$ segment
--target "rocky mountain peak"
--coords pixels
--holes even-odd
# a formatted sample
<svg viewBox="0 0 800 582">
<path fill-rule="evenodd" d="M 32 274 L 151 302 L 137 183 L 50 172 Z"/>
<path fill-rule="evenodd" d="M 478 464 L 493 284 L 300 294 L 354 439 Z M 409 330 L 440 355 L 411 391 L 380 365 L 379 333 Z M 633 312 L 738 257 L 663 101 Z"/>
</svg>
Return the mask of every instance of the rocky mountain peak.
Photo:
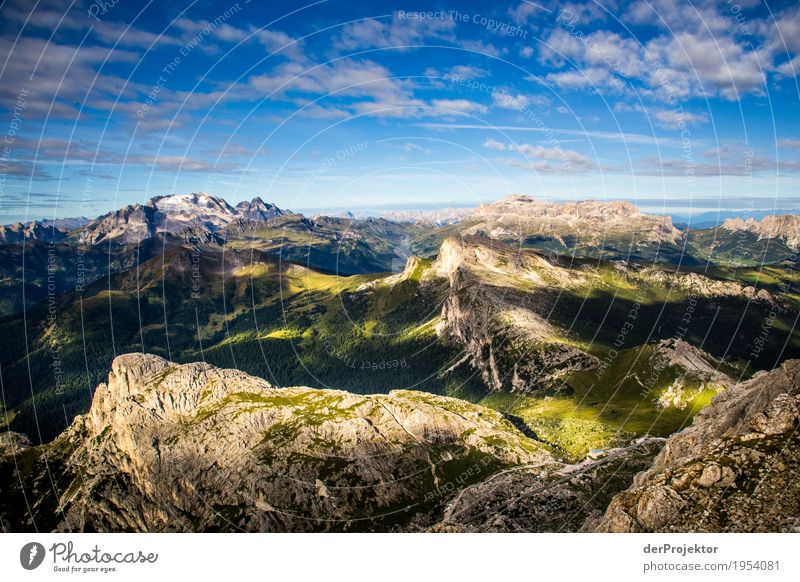
<svg viewBox="0 0 800 582">
<path fill-rule="evenodd" d="M 259 198 L 255 198 L 250 202 L 243 202 L 234 207 L 221 198 L 203 192 L 187 194 L 177 194 L 153 197 L 145 205 L 133 204 L 107 214 L 89 223 L 80 230 L 78 237 L 81 242 L 92 244 L 109 240 L 127 243 L 136 243 L 160 233 L 181 234 L 191 230 L 191 237 L 203 240 L 211 240 L 235 222 L 262 222 L 274 217 L 284 215 L 282 211 L 274 205 L 265 203 Z"/>
<path fill-rule="evenodd" d="M 735 218 L 725 220 L 721 227 L 732 232 L 742 231 L 754 233 L 760 238 L 771 239 L 783 239 L 789 247 L 800 248 L 800 215 L 770 215 L 758 220 L 751 217 L 746 219 Z"/>
<path fill-rule="evenodd" d="M 539 200 L 523 195 L 512 195 L 497 201 L 477 207 L 465 220 L 467 234 L 481 234 L 502 239 L 514 238 L 521 239 L 533 236 L 545 236 L 557 238 L 574 237 L 584 240 L 602 241 L 607 238 L 627 239 L 632 242 L 675 242 L 681 233 L 674 226 L 669 216 L 642 214 L 635 205 L 625 201 L 609 201 L 587 200 L 572 202 L 558 202 Z"/>
<path fill-rule="evenodd" d="M 275 205 L 270 203 L 266 203 L 259 197 L 254 197 L 250 202 L 244 201 L 236 205 L 236 210 L 243 219 L 254 221 L 265 221 L 278 216 L 283 216 L 285 213 Z"/>
<path fill-rule="evenodd" d="M 648 470 L 637 475 L 631 488 L 615 497 L 600 521 L 585 528 L 596 531 L 700 531 L 797 531 L 800 526 L 800 461 L 796 452 L 799 444 L 798 425 L 800 418 L 800 360 L 791 360 L 769 373 L 764 372 L 719 394 L 710 405 L 699 412 L 690 427 L 670 437 Z"/>
<path fill-rule="evenodd" d="M 500 413 L 458 400 L 408 390 L 370 396 L 308 388 L 275 388 L 265 381 L 234 370 L 223 370 L 204 363 L 176 365 L 154 355 L 128 354 L 115 358 L 107 383 L 98 386 L 89 414 L 77 418 L 50 454 L 50 463 L 66 451 L 67 458 L 58 458 L 72 482 L 64 484 L 58 498 L 60 529 L 115 531 L 205 531 L 209 530 L 304 531 L 384 529 L 412 520 L 418 511 L 425 520 L 429 509 L 444 502 L 447 496 L 435 492 L 457 478 L 460 485 L 488 477 L 495 470 L 520 464 L 548 463 L 554 460 L 547 448 L 517 431 Z"/>
<path fill-rule="evenodd" d="M 488 283 L 519 283 L 523 280 L 534 283 L 544 283 L 543 274 L 551 281 L 567 284 L 569 279 L 576 281 L 581 278 L 544 259 L 540 254 L 526 251 L 517 246 L 489 238 L 469 235 L 465 236 L 450 236 L 442 242 L 435 262 L 433 266 L 438 276 L 451 277 L 460 269 L 470 271 L 482 277 Z"/>
<path fill-rule="evenodd" d="M 39 240 L 47 242 L 57 242 L 63 240 L 67 235 L 66 230 L 54 224 L 50 224 L 46 221 L 32 221 L 27 223 L 18 222 L 8 225 L 0 226 L 0 242 L 7 244 L 18 244 L 30 240 Z"/>
<path fill-rule="evenodd" d="M 204 192 L 187 194 L 176 194 L 165 196 L 156 196 L 146 203 L 161 212 L 169 219 L 176 221 L 196 221 L 201 220 L 224 223 L 233 219 L 237 213 L 235 209 L 223 199 L 212 196 Z"/>
</svg>

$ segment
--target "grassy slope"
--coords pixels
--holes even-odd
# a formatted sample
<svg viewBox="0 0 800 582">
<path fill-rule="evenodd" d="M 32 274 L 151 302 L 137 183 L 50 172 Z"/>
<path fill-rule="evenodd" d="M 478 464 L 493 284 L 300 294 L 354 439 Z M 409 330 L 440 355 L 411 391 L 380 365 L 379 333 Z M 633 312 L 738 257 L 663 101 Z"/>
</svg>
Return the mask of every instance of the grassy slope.
<svg viewBox="0 0 800 582">
<path fill-rule="evenodd" d="M 9 337 L 1 362 L 7 407 L 18 412 L 10 426 L 36 439 L 49 440 L 61 431 L 75 414 L 87 409 L 94 387 L 105 378 L 114 355 L 134 351 L 154 353 L 178 361 L 204 360 L 223 367 L 235 367 L 263 377 L 279 385 L 304 385 L 345 389 L 357 392 L 380 392 L 398 388 L 418 388 L 441 394 L 458 395 L 481 391 L 480 383 L 470 380 L 471 373 L 455 374 L 445 379 L 436 376 L 458 354 L 437 342 L 431 321 L 436 315 L 441 288 L 422 289 L 414 277 L 391 288 L 382 285 L 360 293 L 356 288 L 380 275 L 340 277 L 289 264 L 256 251 L 207 252 L 196 258 L 188 248 L 174 247 L 134 270 L 112 276 L 109 282 L 97 282 L 81 297 L 71 293 L 60 298 L 55 308 L 56 318 L 50 322 L 45 304 L 27 313 L 27 323 L 18 316 L 0 321 L 0 331 Z M 58 387 L 54 371 L 56 354 L 61 373 Z"/>
<path fill-rule="evenodd" d="M 6 348 L 1 361 L 7 407 L 17 414 L 10 426 L 38 440 L 37 424 L 45 441 L 56 435 L 76 413 L 87 409 L 95 384 L 104 380 L 113 355 L 133 351 L 156 353 L 177 361 L 206 361 L 224 367 L 234 367 L 265 378 L 278 385 L 303 385 L 344 389 L 360 393 L 412 388 L 478 401 L 488 393 L 472 368 L 462 364 L 443 377 L 439 374 L 460 360 L 460 351 L 437 340 L 434 327 L 445 291 L 444 282 L 420 284 L 431 262 L 422 262 L 410 277 L 392 286 L 379 284 L 359 289 L 381 275 L 335 276 L 280 261 L 252 248 L 205 253 L 196 260 L 188 249 L 174 247 L 134 270 L 120 273 L 89 288 L 82 298 L 69 294 L 59 299 L 55 324 L 48 324 L 45 306 L 29 311 L 27 329 L 19 317 L 0 320 Z M 566 381 L 572 393 L 543 398 L 491 395 L 485 403 L 522 419 L 543 438 L 576 456 L 633 434 L 668 434 L 690 420 L 695 409 L 705 403 L 709 395 L 701 395 L 686 410 L 665 412 L 623 377 L 647 365 L 646 358 L 635 359 L 635 350 L 623 353 L 601 379 L 578 373 Z M 569 332 L 562 339 L 603 359 L 612 347 L 622 322 L 638 302 L 637 320 L 622 349 L 673 336 L 689 304 L 687 294 L 656 284 L 635 280 L 603 261 L 563 259 L 562 264 L 583 274 L 592 273 L 589 283 L 559 294 L 533 286 L 514 290 L 515 294 L 549 314 L 550 320 Z M 702 300 L 695 306 L 686 339 L 719 356 L 731 347 L 744 357 L 769 308 L 739 300 Z M 792 290 L 780 284 L 799 280 L 797 270 L 773 265 L 765 270 L 718 268 L 712 274 L 721 278 L 760 283 L 791 298 Z M 777 320 L 764 353 L 772 355 L 789 339 L 784 358 L 800 352 L 797 334 L 790 333 L 795 312 L 786 312 Z M 56 393 L 53 371 L 53 347 L 63 370 L 62 393 Z M 675 376 L 667 373 L 653 387 L 653 396 L 672 382 Z M 193 297 L 193 263 L 197 260 L 199 292 Z M 736 327 L 739 341 L 731 341 Z"/>
</svg>

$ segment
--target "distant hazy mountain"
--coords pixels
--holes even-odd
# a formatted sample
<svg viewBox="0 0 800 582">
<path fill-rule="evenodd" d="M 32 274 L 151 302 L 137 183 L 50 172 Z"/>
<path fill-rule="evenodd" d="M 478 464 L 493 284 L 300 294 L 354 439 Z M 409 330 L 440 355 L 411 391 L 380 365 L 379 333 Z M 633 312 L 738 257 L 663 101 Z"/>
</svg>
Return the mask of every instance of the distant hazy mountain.
<svg viewBox="0 0 800 582">
<path fill-rule="evenodd" d="M 236 205 L 235 209 L 242 219 L 258 222 L 262 222 L 278 216 L 283 216 L 285 213 L 275 205 L 270 203 L 266 203 L 259 197 L 254 197 L 251 202 L 243 201 Z"/>
<path fill-rule="evenodd" d="M 83 216 L 79 217 L 72 217 L 53 219 L 43 219 L 39 221 L 42 225 L 68 231 L 82 226 L 90 222 L 89 218 Z"/>
<path fill-rule="evenodd" d="M 67 230 L 59 227 L 54 224 L 48 224 L 44 221 L 34 221 L 24 224 L 20 222 L 0 227 L 0 243 L 7 244 L 18 244 L 25 241 L 36 240 L 47 242 L 55 242 L 63 240 L 67 237 Z"/>
<path fill-rule="evenodd" d="M 765 217 L 766 222 L 748 221 L 747 226 L 732 222 L 730 228 L 692 229 L 682 231 L 674 226 L 669 216 L 647 214 L 625 201 L 610 202 L 586 201 L 560 203 L 536 200 L 527 196 L 510 196 L 494 202 L 479 206 L 457 223 L 426 231 L 414 244 L 418 252 L 432 254 L 448 236 L 480 236 L 529 248 L 535 248 L 562 255 L 689 265 L 712 264 L 750 265 L 779 262 L 793 257 L 792 243 L 796 239 L 794 217 Z"/>
<path fill-rule="evenodd" d="M 457 224 L 472 213 L 474 209 L 467 207 L 453 207 L 431 210 L 401 210 L 384 212 L 379 215 L 383 218 L 398 222 L 407 222 L 429 224 L 440 226 L 453 224 Z"/>
<path fill-rule="evenodd" d="M 800 214 L 800 209 L 783 209 L 779 210 L 725 210 L 704 212 L 692 215 L 673 215 L 673 221 L 677 227 L 683 228 L 690 227 L 694 229 L 706 229 L 718 226 L 728 219 L 746 219 L 751 218 L 755 220 L 760 220 L 767 216 L 776 215 L 791 215 Z"/>
</svg>

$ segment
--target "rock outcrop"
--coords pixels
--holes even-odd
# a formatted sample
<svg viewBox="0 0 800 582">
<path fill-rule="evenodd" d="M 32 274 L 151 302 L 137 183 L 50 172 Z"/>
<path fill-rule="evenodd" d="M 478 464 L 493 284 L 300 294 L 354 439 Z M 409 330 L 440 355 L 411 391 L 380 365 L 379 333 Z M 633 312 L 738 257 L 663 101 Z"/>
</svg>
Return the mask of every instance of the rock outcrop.
<svg viewBox="0 0 800 582">
<path fill-rule="evenodd" d="M 652 268 L 644 268 L 632 274 L 632 277 L 647 283 L 656 283 L 700 297 L 711 298 L 739 298 L 750 301 L 773 305 L 778 302 L 773 295 L 765 289 L 758 289 L 751 285 L 746 285 L 736 282 L 716 279 L 693 272 L 685 273 L 678 273 Z"/>
<path fill-rule="evenodd" d="M 800 215 L 770 215 L 758 220 L 752 218 L 742 219 L 729 219 L 724 221 L 721 228 L 734 232 L 743 231 L 757 234 L 760 239 L 781 239 L 790 247 L 797 249 L 800 245 Z"/>
<path fill-rule="evenodd" d="M 672 436 L 648 470 L 637 475 L 631 488 L 615 496 L 602 519 L 593 524 L 587 524 L 585 529 L 601 532 L 673 531 L 678 532 L 765 532 L 800 531 L 800 436 L 797 431 L 800 414 L 800 360 L 791 360 L 769 373 L 761 373 L 749 381 L 732 387 L 714 398 L 713 403 L 696 415 L 692 426 Z"/>
<path fill-rule="evenodd" d="M 307 388 L 277 388 L 239 371 L 218 369 L 203 363 L 175 365 L 157 356 L 130 354 L 115 358 L 107 384 L 99 385 L 90 412 L 80 417 L 53 443 L 32 448 L 20 434 L 0 435 L 0 477 L 5 494 L 0 499 L 0 524 L 4 531 L 424 531 L 508 532 L 523 531 L 797 531 L 800 526 L 800 467 L 798 425 L 800 414 L 800 361 L 794 360 L 723 392 L 695 418 L 693 426 L 667 439 L 641 438 L 621 447 L 591 452 L 583 462 L 568 464 L 546 445 L 520 431 L 500 413 L 458 400 L 409 391 L 369 396 Z"/>
<path fill-rule="evenodd" d="M 494 238 L 522 238 L 534 236 L 552 237 L 558 239 L 574 237 L 600 244 L 605 238 L 621 238 L 633 243 L 666 242 L 675 243 L 682 234 L 674 226 L 669 216 L 643 214 L 632 204 L 622 201 L 607 202 L 592 200 L 559 203 L 537 200 L 529 196 L 513 195 L 497 201 L 479 206 L 462 223 L 467 227 L 466 234 L 482 233 Z"/>
<path fill-rule="evenodd" d="M 561 386 L 560 380 L 571 372 L 591 369 L 600 365 L 597 359 L 565 341 L 566 333 L 547 320 L 548 305 L 535 303 L 518 289 L 529 289 L 533 286 L 561 288 L 575 284 L 580 278 L 534 254 L 521 254 L 511 247 L 495 241 L 470 237 L 464 239 L 452 237 L 444 241 L 433 268 L 436 273 L 449 279 L 450 290 L 443 305 L 437 330 L 440 336 L 463 347 L 466 361 L 481 371 L 484 382 L 495 390 L 528 391 L 558 391 Z"/>
<path fill-rule="evenodd" d="M 734 385 L 735 379 L 722 370 L 728 368 L 725 362 L 718 360 L 702 350 L 680 339 L 661 340 L 652 350 L 647 366 L 652 370 L 665 370 L 670 369 L 674 370 L 675 380 L 657 397 L 660 406 L 684 409 L 696 398 L 708 390 L 718 393 Z"/>
<path fill-rule="evenodd" d="M 67 236 L 67 231 L 62 227 L 43 221 L 32 221 L 24 224 L 20 222 L 2 226 L 0 226 L 0 244 L 19 244 L 31 240 L 38 240 L 50 243 L 51 242 L 55 243 L 64 240 Z"/>
<path fill-rule="evenodd" d="M 239 371 L 218 369 L 203 363 L 175 365 L 157 356 L 130 354 L 115 358 L 107 383 L 98 386 L 90 411 L 80 418 L 55 442 L 46 446 L 39 462 L 63 468 L 55 502 L 43 505 L 27 526 L 43 527 L 55 517 L 57 530 L 88 531 L 351 531 L 407 529 L 422 527 L 453 492 L 508 466 L 550 463 L 555 459 L 548 448 L 522 434 L 497 412 L 458 400 L 410 391 L 396 391 L 386 395 L 361 396 L 339 391 L 304 388 L 277 388 Z"/>
<path fill-rule="evenodd" d="M 596 519 L 601 515 L 614 495 L 628 486 L 634 474 L 647 468 L 663 445 L 664 439 L 644 438 L 626 447 L 597 452 L 602 457 L 570 465 L 556 463 L 540 466 L 521 466 L 502 471 L 481 482 L 463 489 L 446 507 L 442 521 L 434 526 L 430 531 L 461 532 L 565 532 L 578 531 L 586 521 Z"/>
</svg>

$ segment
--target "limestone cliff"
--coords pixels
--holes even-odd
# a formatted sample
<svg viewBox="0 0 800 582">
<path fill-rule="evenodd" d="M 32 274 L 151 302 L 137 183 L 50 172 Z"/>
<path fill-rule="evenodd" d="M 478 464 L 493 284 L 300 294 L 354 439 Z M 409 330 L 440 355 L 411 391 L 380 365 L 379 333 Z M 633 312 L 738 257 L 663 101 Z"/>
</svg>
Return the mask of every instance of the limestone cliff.
<svg viewBox="0 0 800 582">
<path fill-rule="evenodd" d="M 800 361 L 792 360 L 770 373 L 763 373 L 718 395 L 711 405 L 696 415 L 693 425 L 671 437 L 650 468 L 636 477 L 632 487 L 614 498 L 602 519 L 585 527 L 590 530 L 631 532 L 652 531 L 701 532 L 800 531 L 800 466 L 798 424 L 800 413 Z"/>
<path fill-rule="evenodd" d="M 38 482 L 40 498 L 55 493 L 55 499 L 36 508 L 28 527 L 47 528 L 48 523 L 60 530 L 101 531 L 361 531 L 409 528 L 415 520 L 425 521 L 454 491 L 505 467 L 553 462 L 549 449 L 522 434 L 498 413 L 469 403 L 412 391 L 395 391 L 388 395 L 361 396 L 339 391 L 304 388 L 277 388 L 239 371 L 218 369 L 203 363 L 175 365 L 157 356 L 130 354 L 115 358 L 107 384 L 99 385 L 89 412 L 76 420 L 59 439 L 26 457 L 42 471 L 59 466 L 58 475 L 65 477 L 52 489 L 45 479 Z M 32 488 L 38 477 L 32 474 L 21 477 Z"/>
<path fill-rule="evenodd" d="M 797 249 L 800 245 L 800 216 L 794 215 L 770 215 L 758 220 L 752 218 L 744 219 L 728 219 L 723 222 L 722 228 L 731 232 L 741 231 L 750 232 L 758 235 L 762 239 L 782 239 L 790 247 Z"/>
<path fill-rule="evenodd" d="M 600 364 L 596 358 L 573 346 L 566 339 L 567 333 L 547 320 L 548 306 L 523 292 L 533 286 L 556 289 L 568 287 L 579 282 L 580 278 L 536 255 L 520 253 L 511 247 L 497 242 L 470 237 L 466 239 L 452 238 L 445 240 L 433 267 L 438 275 L 448 277 L 450 289 L 442 309 L 438 330 L 440 336 L 463 347 L 465 360 L 481 371 L 484 383 L 497 390 L 527 391 L 540 390 L 558 390 L 563 377 L 572 371 L 592 369 Z"/>
<path fill-rule="evenodd" d="M 674 227 L 669 216 L 651 215 L 641 213 L 636 206 L 627 202 L 589 200 L 559 203 L 535 199 L 529 196 L 513 195 L 497 201 L 479 206 L 465 218 L 463 225 L 465 234 L 484 234 L 494 238 L 523 238 L 533 236 L 544 236 L 559 239 L 566 237 L 577 237 L 582 240 L 600 243 L 609 237 L 627 239 L 630 243 L 664 242 L 675 243 L 680 236 L 680 231 Z"/>
</svg>

